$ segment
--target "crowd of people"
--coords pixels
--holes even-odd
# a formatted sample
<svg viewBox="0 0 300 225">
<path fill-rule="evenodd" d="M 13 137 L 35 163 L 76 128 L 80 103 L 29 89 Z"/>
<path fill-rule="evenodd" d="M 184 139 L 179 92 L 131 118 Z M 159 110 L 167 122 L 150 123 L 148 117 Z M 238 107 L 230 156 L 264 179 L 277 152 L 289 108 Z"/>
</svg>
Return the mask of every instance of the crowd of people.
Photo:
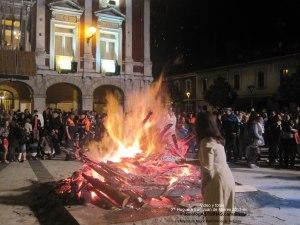
<svg viewBox="0 0 300 225">
<path fill-rule="evenodd" d="M 36 159 L 39 157 L 43 159 L 47 158 L 50 159 L 54 156 L 61 153 L 61 149 L 73 149 L 76 157 L 78 153 L 77 149 L 81 148 L 87 143 L 92 140 L 100 140 L 105 131 L 104 122 L 106 114 L 100 114 L 90 111 L 80 113 L 73 111 L 67 113 L 57 109 L 52 109 L 48 108 L 42 113 L 35 111 L 31 114 L 29 110 L 12 112 L 0 111 L 0 136 L 1 152 L 0 150 L 1 161 L 5 163 L 16 161 L 22 162 L 29 158 Z M 300 106 L 294 112 L 285 110 L 278 112 L 273 111 L 269 112 L 264 111 L 258 112 L 251 110 L 250 112 L 240 111 L 235 111 L 230 108 L 220 110 L 212 112 L 215 116 L 218 128 L 225 140 L 225 148 L 227 160 L 231 162 L 236 162 L 245 158 L 250 168 L 254 168 L 258 167 L 257 163 L 260 156 L 260 148 L 268 149 L 269 165 L 274 166 L 276 165 L 294 167 L 295 163 L 295 159 L 299 152 L 300 140 L 299 136 L 300 128 Z M 201 120 L 201 112 L 207 111 L 207 107 L 201 107 L 198 113 L 180 113 L 176 114 L 176 134 L 178 139 L 197 133 L 197 120 Z M 196 139 L 192 139 L 189 144 L 189 152 L 197 155 L 198 147 Z"/>
<path fill-rule="evenodd" d="M 23 162 L 29 158 L 34 159 L 40 158 L 45 159 L 50 159 L 56 155 L 61 154 L 61 149 L 70 149 L 75 151 L 75 157 L 79 150 L 88 142 L 92 140 L 100 140 L 103 134 L 104 128 L 103 121 L 106 115 L 88 111 L 80 114 L 73 110 L 67 113 L 57 109 L 54 110 L 49 108 L 41 113 L 35 110 L 32 114 L 28 110 L 24 110 L 24 112 L 16 111 L 12 111 L 8 112 L 4 111 L 0 111 L 0 141 L 1 147 L 0 154 L 2 162 L 6 163 L 18 161 Z"/>
<path fill-rule="evenodd" d="M 300 107 L 298 107 L 293 112 L 286 109 L 278 112 L 274 111 L 267 112 L 263 110 L 259 113 L 252 109 L 250 112 L 242 111 L 236 111 L 231 108 L 222 109 L 213 112 L 216 118 L 219 129 L 225 140 L 225 148 L 227 160 L 230 162 L 236 162 L 243 159 L 247 161 L 249 167 L 254 168 L 258 167 L 257 163 L 263 148 L 268 150 L 268 162 L 270 166 L 278 165 L 282 167 L 293 167 L 295 164 L 295 160 L 300 151 L 300 140 L 299 136 L 300 130 Z M 177 131 L 179 137 L 186 135 L 190 132 L 194 132 L 196 134 L 197 125 L 197 120 L 201 120 L 201 112 L 208 111 L 205 106 L 198 111 L 198 116 L 194 113 L 179 113 L 177 116 Z M 189 151 L 197 151 L 197 145 L 193 143 Z"/>
</svg>

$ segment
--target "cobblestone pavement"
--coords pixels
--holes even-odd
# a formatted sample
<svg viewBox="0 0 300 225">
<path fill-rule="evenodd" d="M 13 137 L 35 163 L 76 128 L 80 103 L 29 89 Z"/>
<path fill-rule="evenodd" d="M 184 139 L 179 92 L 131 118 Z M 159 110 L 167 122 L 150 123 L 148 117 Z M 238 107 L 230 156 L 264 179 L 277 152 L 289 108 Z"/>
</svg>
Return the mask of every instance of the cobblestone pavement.
<svg viewBox="0 0 300 225">
<path fill-rule="evenodd" d="M 82 163 L 74 161 L 64 161 L 62 157 L 54 160 L 34 161 L 27 161 L 23 163 L 12 163 L 8 165 L 0 163 L 0 225 L 12 225 L 65 224 L 80 224 L 74 220 L 73 215 L 82 224 L 90 224 L 79 218 L 83 213 L 85 206 L 74 206 L 64 207 L 55 202 L 46 207 L 44 203 L 39 201 L 40 198 L 48 199 L 53 198 L 49 193 L 43 184 L 47 184 L 70 176 L 75 170 L 81 167 Z M 248 208 L 247 216 L 236 216 L 236 224 L 251 224 L 300 225 L 300 171 L 296 170 L 265 168 L 254 169 L 256 170 L 246 168 L 241 165 L 231 165 L 236 181 L 241 184 L 253 186 L 261 191 L 256 192 L 238 193 L 236 201 L 238 206 Z M 170 217 L 162 217 L 140 221 L 134 224 L 197 224 L 196 218 L 180 218 L 176 216 Z M 103 224 L 99 218 L 93 224 Z"/>
</svg>

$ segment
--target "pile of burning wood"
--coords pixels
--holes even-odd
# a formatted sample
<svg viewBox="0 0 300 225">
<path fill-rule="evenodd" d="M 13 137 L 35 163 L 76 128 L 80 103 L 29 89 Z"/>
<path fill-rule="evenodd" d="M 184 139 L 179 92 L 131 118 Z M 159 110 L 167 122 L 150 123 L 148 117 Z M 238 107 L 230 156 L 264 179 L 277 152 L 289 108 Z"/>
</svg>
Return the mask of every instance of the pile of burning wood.
<svg viewBox="0 0 300 225">
<path fill-rule="evenodd" d="M 180 164 L 162 159 L 163 155 L 153 155 L 145 159 L 141 155 L 134 158 L 124 158 L 120 163 L 106 162 L 108 163 L 92 161 L 87 155 L 83 155 L 82 159 L 85 163 L 82 169 L 73 173 L 71 177 L 58 183 L 57 193 L 66 198 L 73 198 L 80 199 L 106 209 L 129 207 L 139 209 L 144 205 L 157 206 L 168 206 L 181 204 L 183 202 L 201 200 L 201 178 L 199 168 L 191 165 Z"/>
<path fill-rule="evenodd" d="M 178 163 L 180 159 L 184 158 L 188 150 L 189 142 L 195 139 L 194 135 L 188 135 L 181 140 L 177 140 L 176 129 L 176 115 L 163 104 L 162 78 L 158 83 L 154 83 L 150 88 L 129 96 L 128 113 L 124 114 L 113 95 L 107 97 L 107 117 L 105 121 L 106 134 L 96 150 L 97 153 L 106 153 L 102 156 L 90 155 L 82 155 L 83 167 L 69 178 L 62 181 L 58 184 L 57 192 L 68 199 L 80 199 L 106 209 L 130 207 L 138 209 L 145 205 L 156 206 L 177 205 L 186 202 L 201 200 L 201 179 L 199 167 Z M 90 153 L 95 150 L 91 146 Z"/>
</svg>

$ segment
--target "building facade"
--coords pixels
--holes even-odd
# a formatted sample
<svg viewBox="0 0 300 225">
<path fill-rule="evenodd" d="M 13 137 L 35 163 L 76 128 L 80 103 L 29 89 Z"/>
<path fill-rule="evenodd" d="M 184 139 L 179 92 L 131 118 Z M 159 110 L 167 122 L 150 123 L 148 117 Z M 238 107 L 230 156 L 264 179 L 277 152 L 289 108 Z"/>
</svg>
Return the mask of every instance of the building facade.
<svg viewBox="0 0 300 225">
<path fill-rule="evenodd" d="M 269 58 L 240 64 L 212 68 L 168 77 L 168 83 L 172 98 L 181 110 L 190 111 L 196 111 L 198 106 L 209 105 L 204 99 L 204 93 L 213 83 L 215 78 L 224 77 L 236 91 L 238 95 L 236 105 L 242 108 L 250 108 L 251 100 L 254 100 L 254 106 L 269 108 L 275 107 L 280 98 L 278 91 L 278 89 L 283 78 L 295 74 L 299 74 L 300 70 L 300 54 L 293 54 L 280 57 Z M 187 93 L 191 93 L 188 98 Z"/>
<path fill-rule="evenodd" d="M 150 0 L 51 0 L 3 0 L 0 4 L 0 47 L 0 96 L 2 108 L 11 109 L 31 109 L 43 110 L 47 107 L 60 108 L 67 111 L 71 109 L 94 110 L 100 111 L 105 110 L 105 94 L 110 92 L 117 96 L 122 104 L 126 107 L 128 94 L 132 91 L 143 88 L 152 82 L 152 65 L 150 57 Z"/>
</svg>

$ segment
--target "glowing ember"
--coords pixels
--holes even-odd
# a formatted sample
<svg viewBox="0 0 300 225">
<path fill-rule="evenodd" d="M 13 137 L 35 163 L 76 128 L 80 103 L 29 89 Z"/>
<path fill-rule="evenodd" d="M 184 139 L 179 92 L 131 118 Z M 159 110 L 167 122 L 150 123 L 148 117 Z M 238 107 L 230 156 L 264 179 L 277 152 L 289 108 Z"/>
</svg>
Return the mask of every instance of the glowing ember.
<svg viewBox="0 0 300 225">
<path fill-rule="evenodd" d="M 177 181 L 179 179 L 177 177 L 173 177 L 170 179 L 170 183 L 169 184 L 171 185 Z"/>
<path fill-rule="evenodd" d="M 94 200 L 95 200 L 97 196 L 95 192 L 93 190 L 91 193 L 91 199 Z"/>
<path fill-rule="evenodd" d="M 190 176 L 191 175 L 190 168 L 188 167 L 184 167 L 183 166 L 182 171 L 180 175 L 181 177 L 184 176 Z"/>
</svg>

